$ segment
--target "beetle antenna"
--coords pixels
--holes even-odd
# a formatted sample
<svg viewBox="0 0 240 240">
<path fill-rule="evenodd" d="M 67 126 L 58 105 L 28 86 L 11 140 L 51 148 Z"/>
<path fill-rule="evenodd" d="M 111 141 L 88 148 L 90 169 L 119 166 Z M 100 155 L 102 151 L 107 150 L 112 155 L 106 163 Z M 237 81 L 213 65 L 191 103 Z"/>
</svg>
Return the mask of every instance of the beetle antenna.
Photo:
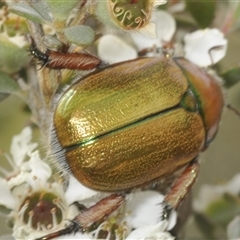
<svg viewBox="0 0 240 240">
<path fill-rule="evenodd" d="M 240 119 L 240 112 L 235 108 L 231 105 L 229 104 L 228 103 L 226 107 L 230 110 L 232 110 Z"/>
</svg>

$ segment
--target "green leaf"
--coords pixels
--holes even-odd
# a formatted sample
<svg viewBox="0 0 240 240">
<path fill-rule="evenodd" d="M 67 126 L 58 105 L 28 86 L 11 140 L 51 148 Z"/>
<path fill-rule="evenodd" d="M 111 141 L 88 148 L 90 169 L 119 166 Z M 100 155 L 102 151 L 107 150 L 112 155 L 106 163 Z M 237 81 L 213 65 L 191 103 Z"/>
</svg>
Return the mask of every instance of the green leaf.
<svg viewBox="0 0 240 240">
<path fill-rule="evenodd" d="M 47 5 L 45 1 L 33 1 L 32 0 L 31 5 L 44 19 L 48 22 L 52 22 L 52 18 L 51 18 L 49 10 Z"/>
<path fill-rule="evenodd" d="M 25 3 L 15 3 L 10 5 L 9 10 L 10 11 L 18 15 L 30 20 L 35 21 L 33 22 L 44 23 L 45 21 L 45 19 L 33 8 L 27 4 Z"/>
<path fill-rule="evenodd" d="M 201 28 L 205 28 L 209 26 L 214 18 L 215 14 L 216 4 L 215 0 L 207 1 L 209 0 L 204 1 L 202 0 L 198 1 L 194 0 L 185 0 L 187 10 L 189 11 L 195 20 Z"/>
<path fill-rule="evenodd" d="M 63 21 L 68 18 L 69 14 L 73 8 L 77 6 L 79 4 L 79 0 L 64 1 L 54 0 L 45 0 L 45 1 L 47 5 L 50 10 L 50 11 L 53 16 L 54 20 Z"/>
<path fill-rule="evenodd" d="M 68 41 L 77 45 L 83 46 L 90 45 L 93 43 L 95 37 L 95 33 L 93 29 L 88 26 L 80 25 L 82 26 L 75 26 L 68 28 L 67 27 L 64 31 L 64 33 Z"/>
<path fill-rule="evenodd" d="M 18 71 L 28 63 L 30 58 L 29 55 L 28 51 L 26 51 L 26 49 L 18 47 L 18 46 L 11 42 L 10 42 L 8 38 L 3 35 L 1 35 L 0 40 L 0 71 L 1 71 L 9 73 L 14 73 Z"/>
<path fill-rule="evenodd" d="M 5 98 L 9 96 L 9 94 L 15 93 L 19 91 L 20 89 L 18 85 L 15 81 L 14 79 L 13 79 L 8 75 L 6 73 L 0 72 L 0 101 L 4 100 Z"/>
<path fill-rule="evenodd" d="M 220 75 L 224 81 L 224 85 L 226 88 L 230 88 L 231 87 L 237 83 L 240 82 L 240 67 L 237 67 L 233 68 L 221 74 Z"/>
</svg>

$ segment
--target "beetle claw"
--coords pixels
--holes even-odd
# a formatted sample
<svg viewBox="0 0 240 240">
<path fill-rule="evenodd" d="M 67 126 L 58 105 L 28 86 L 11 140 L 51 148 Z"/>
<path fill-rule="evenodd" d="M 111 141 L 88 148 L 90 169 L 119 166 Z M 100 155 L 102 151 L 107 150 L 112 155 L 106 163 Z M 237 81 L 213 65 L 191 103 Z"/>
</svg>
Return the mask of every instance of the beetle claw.
<svg viewBox="0 0 240 240">
<path fill-rule="evenodd" d="M 162 221 L 167 220 L 168 220 L 173 209 L 173 207 L 168 204 L 165 202 L 164 201 L 165 207 L 164 205 L 163 212 L 161 218 Z"/>
</svg>

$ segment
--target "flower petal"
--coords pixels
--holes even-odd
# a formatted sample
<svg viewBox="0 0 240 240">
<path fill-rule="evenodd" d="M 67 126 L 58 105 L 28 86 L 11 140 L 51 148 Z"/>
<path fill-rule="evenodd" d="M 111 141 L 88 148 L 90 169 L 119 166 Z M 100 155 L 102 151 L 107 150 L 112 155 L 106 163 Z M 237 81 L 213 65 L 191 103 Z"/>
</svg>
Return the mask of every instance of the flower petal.
<svg viewBox="0 0 240 240">
<path fill-rule="evenodd" d="M 68 188 L 67 189 L 65 195 L 66 200 L 68 204 L 69 205 L 76 201 L 79 201 L 88 199 L 99 194 L 99 193 L 88 188 L 87 188 L 80 183 L 71 175 L 70 175 Z"/>
<path fill-rule="evenodd" d="M 199 66 L 204 67 L 209 66 L 216 63 L 222 59 L 225 56 L 227 48 L 227 40 L 225 39 L 223 34 L 217 29 L 206 29 L 202 30 L 198 30 L 192 33 L 186 35 L 184 39 L 185 44 L 184 48 L 185 54 L 185 58 Z"/>
<path fill-rule="evenodd" d="M 42 184 L 44 186 L 52 174 L 52 171 L 49 165 L 40 159 L 38 151 L 34 151 L 34 152 L 30 154 L 29 166 L 31 170 L 31 181 L 28 182 L 29 185 L 33 187 L 33 184 L 35 185 L 35 181 L 33 182 L 32 180 L 37 178 L 38 182 Z"/>
<path fill-rule="evenodd" d="M 33 188 L 35 188 L 41 186 L 45 186 L 47 181 L 48 180 L 52 173 L 51 169 L 48 164 L 47 164 L 40 159 L 38 151 L 34 151 L 36 152 L 30 153 L 30 158 L 29 162 L 26 162 L 22 163 L 22 165 L 20 169 L 20 173 L 14 177 L 13 177 L 8 181 L 8 185 L 12 188 L 13 187 L 18 186 L 23 183 L 27 183 L 29 185 Z"/>
<path fill-rule="evenodd" d="M 154 6 L 156 7 L 160 5 L 168 3 L 167 2 L 167 0 L 154 0 L 153 3 Z"/>
<path fill-rule="evenodd" d="M 164 196 L 155 191 L 141 191 L 143 192 L 138 192 L 131 194 L 132 198 L 127 201 L 126 210 L 127 213 L 129 213 L 127 217 L 123 219 L 125 220 L 124 221 L 128 222 L 128 225 L 132 228 L 137 228 L 155 224 L 159 222 L 161 217 L 161 214 L 163 210 L 163 205 L 161 204 L 163 200 Z"/>
<path fill-rule="evenodd" d="M 127 240 L 131 240 L 136 239 L 140 240 L 141 239 L 143 240 L 149 238 L 149 239 L 164 240 L 171 240 L 175 239 L 170 233 L 166 232 L 165 231 L 165 230 L 167 226 L 167 222 L 163 221 L 157 224 L 148 226 L 141 228 L 139 228 L 131 232 L 130 235 L 125 239 Z"/>
<path fill-rule="evenodd" d="M 10 149 L 11 154 L 14 162 L 17 167 L 20 167 L 22 163 L 27 155 L 28 152 L 30 152 L 36 148 L 38 144 L 36 143 L 31 143 L 32 135 L 32 131 L 30 127 L 25 127 L 21 132 L 20 134 L 13 137 L 12 142 Z"/>
<path fill-rule="evenodd" d="M 89 235 L 82 233 L 75 233 L 77 234 L 68 235 L 57 238 L 57 240 L 65 240 L 63 239 L 70 240 L 79 239 L 92 240 L 92 239 Z"/>
<path fill-rule="evenodd" d="M 8 184 L 9 188 L 13 188 L 20 185 L 24 183 L 26 183 L 26 179 L 29 177 L 29 173 L 25 172 L 21 172 L 17 175 L 15 176 L 17 177 L 12 177 L 8 182 Z"/>
<path fill-rule="evenodd" d="M 153 16 L 153 20 L 156 24 L 156 28 L 157 34 L 158 39 L 162 42 L 167 42 L 171 40 L 176 30 L 176 22 L 172 15 L 167 12 L 168 11 L 156 11 Z"/>
<path fill-rule="evenodd" d="M 110 35 L 105 35 L 99 39 L 98 48 L 98 56 L 103 60 L 111 64 L 128 60 L 135 59 L 137 56 L 137 52 L 134 48 L 123 41 L 119 38 L 113 35 L 108 34 Z"/>
<path fill-rule="evenodd" d="M 0 205 L 2 205 L 10 209 L 14 209 L 16 206 L 16 201 L 12 195 L 11 191 L 10 190 L 9 186 L 6 180 L 4 179 L 0 179 L 0 184 L 1 194 L 0 201 Z"/>
<path fill-rule="evenodd" d="M 170 230 L 176 225 L 177 221 L 177 212 L 174 210 L 172 210 L 170 216 L 168 218 L 168 223 L 167 230 L 169 231 Z"/>
<path fill-rule="evenodd" d="M 137 32 L 132 32 L 131 35 L 132 39 L 136 46 L 139 51 L 140 51 L 146 48 L 150 48 L 154 46 L 158 47 L 162 46 L 164 42 L 166 42 L 170 41 L 174 34 L 176 30 L 176 23 L 174 19 L 170 14 L 165 11 L 156 11 L 153 16 L 153 20 L 151 20 L 155 23 L 156 27 L 156 38 L 148 37 L 150 36 L 143 35 Z"/>
</svg>

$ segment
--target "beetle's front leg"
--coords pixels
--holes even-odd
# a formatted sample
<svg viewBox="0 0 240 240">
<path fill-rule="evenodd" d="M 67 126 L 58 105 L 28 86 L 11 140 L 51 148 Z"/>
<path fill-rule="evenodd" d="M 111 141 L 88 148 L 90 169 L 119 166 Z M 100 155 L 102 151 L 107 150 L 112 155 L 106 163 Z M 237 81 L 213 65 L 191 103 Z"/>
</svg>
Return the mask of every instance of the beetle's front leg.
<svg viewBox="0 0 240 240">
<path fill-rule="evenodd" d="M 107 64 L 97 57 L 88 53 L 79 53 L 61 52 L 50 50 L 49 49 L 45 52 L 40 51 L 37 47 L 32 38 L 31 40 L 31 45 L 29 50 L 32 55 L 41 62 L 41 63 L 43 67 L 47 67 L 53 69 L 59 69 L 84 70 L 92 70 L 97 68 L 101 68 L 107 65 Z"/>
<path fill-rule="evenodd" d="M 189 164 L 182 173 L 176 180 L 173 184 L 170 190 L 167 194 L 164 199 L 164 201 L 166 204 L 165 212 L 164 213 L 163 218 L 168 218 L 169 214 L 172 209 L 176 209 L 187 194 L 194 183 L 198 175 L 200 167 L 199 161 L 199 157 L 195 157 Z"/>
<path fill-rule="evenodd" d="M 113 194 L 109 196 L 104 198 L 89 208 L 85 209 L 78 214 L 73 220 L 70 220 L 71 223 L 65 228 L 37 239 L 35 240 L 48 240 L 52 239 L 69 234 L 74 234 L 78 232 L 78 231 L 82 232 L 86 232 L 93 224 L 102 220 L 106 217 L 107 217 L 122 205 L 125 201 L 125 195 L 123 194 Z"/>
</svg>

